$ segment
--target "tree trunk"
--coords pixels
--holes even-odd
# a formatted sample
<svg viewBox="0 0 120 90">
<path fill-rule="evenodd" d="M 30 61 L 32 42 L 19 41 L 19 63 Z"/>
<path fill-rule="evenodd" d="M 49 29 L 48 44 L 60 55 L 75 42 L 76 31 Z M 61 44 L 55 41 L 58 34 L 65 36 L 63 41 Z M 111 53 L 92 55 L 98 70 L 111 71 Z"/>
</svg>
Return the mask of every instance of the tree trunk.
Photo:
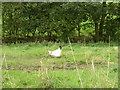
<svg viewBox="0 0 120 90">
<path fill-rule="evenodd" d="M 18 39 L 17 41 L 18 36 L 17 32 L 18 34 L 18 30 L 16 24 L 14 26 L 14 33 L 15 37 L 14 35 L 15 41 L 14 43 L 17 44 L 17 43 Z"/>
<path fill-rule="evenodd" d="M 95 22 L 95 34 L 94 41 L 97 42 L 99 41 L 99 31 L 98 26 L 98 22 Z"/>
<path fill-rule="evenodd" d="M 78 30 L 78 37 L 80 37 L 80 30 Z"/>
<path fill-rule="evenodd" d="M 101 41 L 103 37 L 103 28 L 106 15 L 106 2 L 103 2 L 102 13 L 102 14 L 99 26 L 99 37 Z"/>
<path fill-rule="evenodd" d="M 80 35 L 81 31 L 80 33 L 80 28 L 77 29 L 78 33 L 78 37 L 82 36 Z"/>
<path fill-rule="evenodd" d="M 12 16 L 13 18 L 12 13 L 11 11 L 9 14 L 10 22 L 11 20 L 10 24 L 11 24 L 10 30 L 11 28 L 9 35 L 10 38 L 12 38 L 12 33 L 13 35 L 12 31 L 13 33 L 13 20 Z"/>
<path fill-rule="evenodd" d="M 51 40 L 52 33 L 50 32 L 48 32 L 48 41 L 52 41 Z"/>
</svg>

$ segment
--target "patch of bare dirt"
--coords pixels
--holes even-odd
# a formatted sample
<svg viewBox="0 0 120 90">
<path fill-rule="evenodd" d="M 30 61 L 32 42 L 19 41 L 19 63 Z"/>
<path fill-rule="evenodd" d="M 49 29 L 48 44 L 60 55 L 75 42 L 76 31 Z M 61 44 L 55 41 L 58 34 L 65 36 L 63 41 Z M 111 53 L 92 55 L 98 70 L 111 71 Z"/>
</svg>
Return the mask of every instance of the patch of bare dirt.
<svg viewBox="0 0 120 90">
<path fill-rule="evenodd" d="M 81 69 L 86 69 L 84 68 L 88 69 L 86 68 L 90 69 L 94 68 L 92 66 L 92 64 L 85 64 L 77 63 L 79 64 L 71 63 L 67 63 L 69 62 L 65 63 L 61 63 L 63 64 L 57 63 L 52 63 L 51 66 L 44 66 L 46 65 L 42 66 L 34 66 L 34 65 L 30 67 L 29 65 L 29 67 L 25 66 L 22 66 L 22 65 L 19 67 L 15 66 L 17 67 L 8 66 L 6 69 L 6 67 L 2 67 L 3 70 L 23 70 L 27 71 L 36 70 L 36 71 L 41 70 L 45 70 L 47 68 L 49 70 L 75 70 L 76 68 Z M 99 64 L 95 64 L 94 67 L 97 68 L 102 68 L 107 67 L 107 63 L 105 66 L 105 64 L 103 65 Z"/>
</svg>

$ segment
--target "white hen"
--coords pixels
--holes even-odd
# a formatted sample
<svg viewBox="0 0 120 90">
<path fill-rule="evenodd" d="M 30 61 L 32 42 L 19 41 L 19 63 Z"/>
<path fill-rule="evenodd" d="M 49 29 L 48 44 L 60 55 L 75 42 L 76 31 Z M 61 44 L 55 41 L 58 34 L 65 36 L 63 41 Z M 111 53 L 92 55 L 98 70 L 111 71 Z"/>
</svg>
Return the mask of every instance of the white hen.
<svg viewBox="0 0 120 90">
<path fill-rule="evenodd" d="M 51 56 L 56 57 L 60 57 L 61 56 L 62 46 L 58 46 L 60 47 L 56 50 L 52 51 L 48 50 L 48 52 Z"/>
</svg>

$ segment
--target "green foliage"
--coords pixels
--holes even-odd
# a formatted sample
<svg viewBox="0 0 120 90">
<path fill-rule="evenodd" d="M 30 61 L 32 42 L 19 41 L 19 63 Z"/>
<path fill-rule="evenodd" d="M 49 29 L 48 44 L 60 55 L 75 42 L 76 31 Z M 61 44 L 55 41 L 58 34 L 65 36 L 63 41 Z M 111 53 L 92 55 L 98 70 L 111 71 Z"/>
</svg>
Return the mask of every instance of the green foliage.
<svg viewBox="0 0 120 90">
<path fill-rule="evenodd" d="M 109 2 L 111 3 L 102 2 L 104 3 L 96 2 L 82 2 L 78 3 L 64 2 L 41 2 L 37 3 L 25 2 L 26 3 L 20 2 L 16 2 L 14 3 L 10 2 L 6 2 L 2 4 L 3 10 L 2 17 L 3 15 L 2 21 L 3 19 L 3 42 L 7 42 L 12 43 L 9 41 L 18 42 L 19 42 L 19 38 L 25 39 L 31 37 L 35 37 L 33 38 L 39 37 L 39 40 L 42 41 L 46 40 L 46 36 L 51 38 L 47 38 L 47 41 L 62 41 L 67 42 L 67 38 L 70 37 L 72 38 L 77 36 L 79 37 L 86 36 L 95 41 L 95 39 L 102 41 L 106 41 L 106 37 L 110 36 L 114 39 L 112 40 L 116 40 L 116 34 L 118 37 L 119 33 L 119 8 L 119 2 L 115 3 Z M 7 41 L 6 40 L 7 38 L 12 39 Z M 26 42 L 29 40 L 25 40 Z"/>
<path fill-rule="evenodd" d="M 89 36 L 94 35 L 94 26 L 93 26 L 91 21 L 88 21 L 80 23 L 81 27 L 82 25 L 81 30 L 81 35 L 85 36 Z"/>
</svg>

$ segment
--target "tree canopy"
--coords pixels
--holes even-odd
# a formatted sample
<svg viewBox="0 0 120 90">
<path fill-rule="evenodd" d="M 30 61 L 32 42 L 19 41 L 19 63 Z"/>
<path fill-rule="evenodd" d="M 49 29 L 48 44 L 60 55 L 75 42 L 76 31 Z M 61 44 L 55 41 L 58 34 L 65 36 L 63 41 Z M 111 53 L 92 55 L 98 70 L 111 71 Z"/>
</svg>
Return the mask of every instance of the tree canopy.
<svg viewBox="0 0 120 90">
<path fill-rule="evenodd" d="M 74 42 L 83 41 L 83 40 L 96 42 L 101 41 L 108 41 L 108 37 L 111 36 L 112 41 L 116 41 L 118 37 L 119 34 L 120 36 L 120 26 L 119 28 L 120 22 L 120 3 L 118 2 L 34 2 L 36 3 L 30 2 L 6 2 L 2 4 L 3 11 L 2 12 L 3 28 L 2 32 L 3 36 L 3 42 L 8 43 L 14 43 L 18 42 L 19 43 L 37 41 L 41 42 L 45 40 L 49 41 L 60 42 L 67 42 L 69 37 L 72 42 Z"/>
</svg>

